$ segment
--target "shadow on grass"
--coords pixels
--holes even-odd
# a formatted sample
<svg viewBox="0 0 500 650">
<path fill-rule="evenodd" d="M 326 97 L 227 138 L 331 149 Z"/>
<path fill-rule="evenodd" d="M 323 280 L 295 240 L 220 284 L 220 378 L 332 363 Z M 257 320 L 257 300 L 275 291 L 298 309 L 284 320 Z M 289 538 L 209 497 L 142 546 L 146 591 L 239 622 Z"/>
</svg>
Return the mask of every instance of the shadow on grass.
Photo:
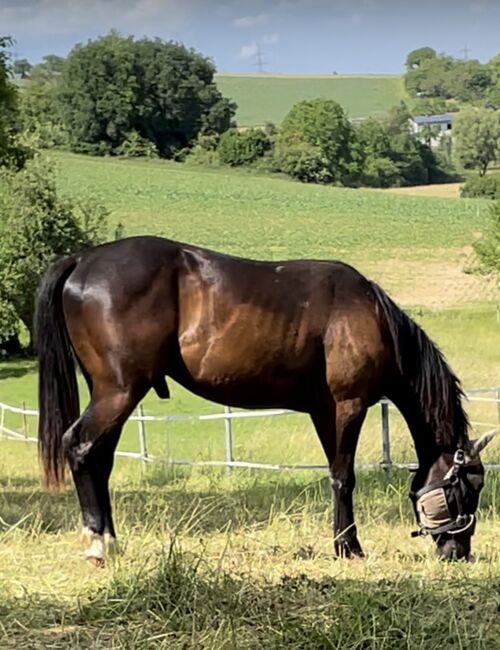
<svg viewBox="0 0 500 650">
<path fill-rule="evenodd" d="M 206 488 L 195 479 L 190 479 L 190 470 L 181 471 L 152 473 L 135 486 L 119 485 L 112 491 L 115 516 L 119 535 L 123 527 L 159 533 L 170 530 L 192 534 L 212 533 L 230 529 L 234 531 L 250 526 L 269 523 L 276 515 L 294 517 L 330 516 L 332 500 L 330 486 L 326 477 L 312 480 L 248 472 L 236 472 L 230 478 L 212 473 L 205 477 Z M 17 524 L 32 512 L 18 527 L 29 528 L 35 518 L 40 531 L 47 533 L 74 530 L 78 525 L 80 513 L 75 493 L 71 486 L 65 493 L 51 494 L 43 491 L 36 479 L 20 478 L 0 479 L 0 515 L 7 526 Z M 394 522 L 404 521 L 414 527 L 413 511 L 407 495 L 410 478 L 404 471 L 394 473 L 390 485 L 385 482 L 382 472 L 359 472 L 355 499 L 357 520 L 360 524 L 367 521 Z M 488 478 L 481 500 L 481 517 L 500 513 L 500 477 L 492 473 Z"/>
<path fill-rule="evenodd" d="M 4 362 L 0 363 L 0 381 L 15 378 L 19 378 L 34 372 L 36 369 L 36 363 L 34 360 L 18 359 L 14 361 Z"/>
<path fill-rule="evenodd" d="M 248 576 L 232 575 L 206 567 L 202 557 L 179 553 L 173 546 L 153 564 L 127 572 L 117 572 L 106 586 L 74 603 L 42 598 L 5 601 L 0 605 L 2 647 L 21 648 L 184 648 L 239 649 L 284 648 L 295 650 L 398 650 L 402 649 L 453 650 L 466 647 L 470 650 L 498 647 L 497 627 L 499 578 L 487 577 L 479 580 L 455 573 L 423 584 L 420 580 L 405 576 L 388 579 L 335 579 L 328 577 L 313 579 L 303 575 L 256 583 Z"/>
</svg>

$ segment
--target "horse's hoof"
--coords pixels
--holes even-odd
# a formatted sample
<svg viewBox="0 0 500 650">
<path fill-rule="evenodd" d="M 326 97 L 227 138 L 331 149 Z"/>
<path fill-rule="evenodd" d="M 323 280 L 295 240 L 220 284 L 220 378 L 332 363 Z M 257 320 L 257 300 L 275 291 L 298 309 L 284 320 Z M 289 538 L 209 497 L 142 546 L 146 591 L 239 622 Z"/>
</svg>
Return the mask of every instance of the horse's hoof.
<svg viewBox="0 0 500 650">
<path fill-rule="evenodd" d="M 118 542 L 116 538 L 108 533 L 104 533 L 104 542 L 106 554 L 111 557 L 118 555 L 120 552 L 120 548 Z"/>
<path fill-rule="evenodd" d="M 103 568 L 105 564 L 104 558 L 95 557 L 91 556 L 87 556 L 86 559 L 89 564 L 95 568 Z"/>
<path fill-rule="evenodd" d="M 346 542 L 342 542 L 335 545 L 335 551 L 337 559 L 359 560 L 363 560 L 365 557 L 365 555 L 359 544 L 350 544 Z"/>
</svg>

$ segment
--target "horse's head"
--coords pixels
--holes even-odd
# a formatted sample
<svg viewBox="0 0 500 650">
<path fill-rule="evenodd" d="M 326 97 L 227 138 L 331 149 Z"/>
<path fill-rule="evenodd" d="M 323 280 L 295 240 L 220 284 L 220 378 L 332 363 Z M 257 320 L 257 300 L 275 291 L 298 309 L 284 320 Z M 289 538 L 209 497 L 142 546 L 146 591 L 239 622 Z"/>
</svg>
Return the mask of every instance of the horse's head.
<svg viewBox="0 0 500 650">
<path fill-rule="evenodd" d="M 431 535 L 437 546 L 437 553 L 440 558 L 448 560 L 470 559 L 471 539 L 475 529 L 476 517 L 480 493 L 484 484 L 484 468 L 478 455 L 493 438 L 496 432 L 483 435 L 479 440 L 469 442 L 466 448 L 458 448 L 454 453 L 446 452 L 441 453 L 425 474 L 419 470 L 413 481 L 411 494 L 419 529 L 414 535 Z"/>
</svg>

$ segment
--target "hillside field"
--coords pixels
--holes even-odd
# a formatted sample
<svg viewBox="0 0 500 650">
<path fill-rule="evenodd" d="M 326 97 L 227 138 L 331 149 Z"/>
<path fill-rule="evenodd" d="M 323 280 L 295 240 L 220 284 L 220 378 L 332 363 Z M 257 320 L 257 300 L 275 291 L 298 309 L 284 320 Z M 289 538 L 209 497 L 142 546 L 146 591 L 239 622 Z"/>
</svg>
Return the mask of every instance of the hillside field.
<svg viewBox="0 0 500 650">
<path fill-rule="evenodd" d="M 239 75 L 217 74 L 216 82 L 223 95 L 232 99 L 238 104 L 236 119 L 239 126 L 249 126 L 262 125 L 268 122 L 279 124 L 294 104 L 299 101 L 321 97 L 338 101 L 351 118 L 368 117 L 379 117 L 387 113 L 390 108 L 406 97 L 402 77 L 396 76 L 361 76 L 332 76 L 254 75 Z"/>
<path fill-rule="evenodd" d="M 333 561 L 330 525 L 331 499 L 328 479 L 320 472 L 224 470 L 175 468 L 157 463 L 144 469 L 138 461 L 118 458 L 112 480 L 112 496 L 122 553 L 97 572 L 83 562 L 78 532 L 78 511 L 72 484 L 62 494 L 46 494 L 40 487 L 35 444 L 0 440 L 0 647 L 19 650 L 107 649 L 296 650 L 485 650 L 496 647 L 500 633 L 499 475 L 488 474 L 473 546 L 476 563 L 449 565 L 435 560 L 431 540 L 409 538 L 415 524 L 408 497 L 409 473 L 395 471 L 388 483 L 380 471 L 359 471 L 355 502 L 360 539 L 367 553 L 366 561 Z M 239 255 L 274 260 L 298 257 L 345 260 L 376 280 L 418 320 L 444 351 L 466 388 L 500 385 L 500 325 L 497 315 L 499 288 L 491 279 L 465 273 L 474 263 L 471 244 L 488 222 L 487 202 L 302 185 L 285 179 L 221 169 L 204 169 L 166 162 L 124 161 L 53 153 L 60 190 L 71 197 L 93 197 L 111 209 L 109 237 L 121 222 L 127 235 L 157 234 Z M 237 459 L 286 463 L 325 462 L 314 433 L 306 417 L 293 415 L 234 424 L 234 452 Z M 149 452 L 183 459 L 223 459 L 223 423 L 147 424 Z M 36 364 L 31 360 L 0 361 L 0 402 L 36 407 Z M 171 401 L 165 402 L 150 394 L 143 403 L 146 414 L 214 413 L 221 407 L 199 400 L 173 383 Z M 360 440 L 358 462 L 380 461 L 380 426 L 377 407 L 370 412 Z M 399 416 L 391 415 L 393 458 L 398 461 L 415 460 L 409 435 Z M 497 404 L 471 402 L 466 406 L 474 421 L 497 422 Z M 137 424 L 129 423 L 119 444 L 122 450 L 138 450 Z M 500 462 L 500 444 L 492 443 L 484 460 Z M 19 416 L 7 416 L 5 423 L 21 431 L 23 423 Z M 29 434 L 35 434 L 35 422 L 28 419 Z"/>
</svg>

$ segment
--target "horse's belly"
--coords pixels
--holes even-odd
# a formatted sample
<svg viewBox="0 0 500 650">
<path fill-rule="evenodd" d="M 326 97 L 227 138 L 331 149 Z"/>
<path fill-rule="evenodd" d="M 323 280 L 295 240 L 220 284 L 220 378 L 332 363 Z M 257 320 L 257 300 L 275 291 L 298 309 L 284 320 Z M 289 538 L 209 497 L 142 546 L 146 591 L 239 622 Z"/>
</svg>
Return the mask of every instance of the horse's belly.
<svg viewBox="0 0 500 650">
<path fill-rule="evenodd" d="M 207 346 L 197 345 L 181 345 L 181 368 L 171 376 L 177 381 L 193 392 L 207 399 L 225 404 L 251 408 L 279 407 L 301 408 L 301 395 L 304 395 L 311 364 L 307 354 L 290 350 L 286 356 L 282 351 L 270 349 L 264 345 L 250 346 L 239 341 L 213 342 Z"/>
</svg>

